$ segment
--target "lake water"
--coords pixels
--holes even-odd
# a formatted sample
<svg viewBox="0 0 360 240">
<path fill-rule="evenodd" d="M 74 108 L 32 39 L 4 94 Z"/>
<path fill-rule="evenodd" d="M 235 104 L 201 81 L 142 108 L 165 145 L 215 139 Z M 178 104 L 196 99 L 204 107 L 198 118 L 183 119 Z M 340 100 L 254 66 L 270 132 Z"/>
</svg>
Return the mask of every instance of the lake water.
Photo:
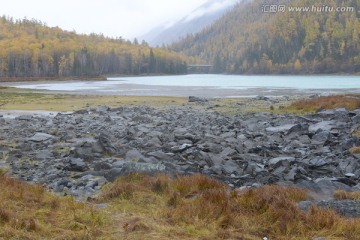
<svg viewBox="0 0 360 240">
<path fill-rule="evenodd" d="M 239 96 L 268 93 L 267 95 L 271 95 L 270 93 L 287 91 L 306 92 L 350 92 L 358 93 L 360 90 L 360 76 L 252 76 L 218 75 L 180 75 L 178 76 L 157 76 L 135 77 L 124 77 L 110 78 L 106 81 L 84 81 L 62 82 L 50 82 L 38 83 L 14 84 L 15 87 L 22 88 L 38 89 L 54 91 L 71 92 L 85 92 L 101 94 L 135 95 L 182 96 L 190 95 L 207 96 Z"/>
<path fill-rule="evenodd" d="M 164 76 L 120 78 L 109 78 L 108 81 L 123 81 L 127 83 L 157 86 L 191 86 L 229 88 L 238 88 L 242 89 L 251 88 L 285 88 L 308 89 L 331 89 L 354 88 L 360 88 L 360 76 L 246 76 L 224 75 L 185 75 L 183 76 Z"/>
</svg>

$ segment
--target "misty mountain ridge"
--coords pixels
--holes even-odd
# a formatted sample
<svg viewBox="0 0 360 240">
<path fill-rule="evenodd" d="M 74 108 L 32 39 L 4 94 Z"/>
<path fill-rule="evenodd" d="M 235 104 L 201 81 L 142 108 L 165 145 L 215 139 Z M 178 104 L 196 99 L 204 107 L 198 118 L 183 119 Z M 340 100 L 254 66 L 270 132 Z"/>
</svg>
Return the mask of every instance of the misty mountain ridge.
<svg viewBox="0 0 360 240">
<path fill-rule="evenodd" d="M 211 24 L 221 17 L 238 3 L 243 0 L 210 0 L 205 3 L 180 20 L 176 22 L 170 22 L 162 26 L 155 28 L 146 34 L 139 38 L 144 40 L 150 44 L 150 46 L 156 46 L 167 45 L 177 41 L 185 37 L 189 34 L 194 34 L 201 31 L 202 29 Z"/>
<path fill-rule="evenodd" d="M 292 74 L 296 73 L 305 74 L 354 73 L 360 73 L 360 13 L 356 10 L 360 8 L 360 2 L 356 0 L 319 0 L 315 2 L 311 0 L 277 0 L 277 4 L 282 4 L 287 7 L 284 11 L 274 12 L 264 12 L 264 0 L 254 0 L 252 1 L 242 1 L 216 21 L 196 34 L 190 35 L 171 45 L 173 50 L 199 58 L 205 63 L 213 65 L 213 72 L 218 73 L 245 74 Z M 304 12 L 300 6 L 315 6 L 327 6 L 332 9 L 339 7 L 350 11 L 317 12 Z M 300 9 L 294 11 L 290 9 Z"/>
</svg>

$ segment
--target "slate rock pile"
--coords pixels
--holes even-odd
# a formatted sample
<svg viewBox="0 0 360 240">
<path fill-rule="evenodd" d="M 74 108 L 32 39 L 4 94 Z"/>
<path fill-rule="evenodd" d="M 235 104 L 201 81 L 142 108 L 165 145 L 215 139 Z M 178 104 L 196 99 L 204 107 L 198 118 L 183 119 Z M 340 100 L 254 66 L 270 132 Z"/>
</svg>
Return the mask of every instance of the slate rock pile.
<svg viewBox="0 0 360 240">
<path fill-rule="evenodd" d="M 236 188 L 257 187 L 266 184 L 279 184 L 302 187 L 315 191 L 320 200 L 329 200 L 336 189 L 351 191 L 360 190 L 360 155 L 350 153 L 349 149 L 360 145 L 360 140 L 352 133 L 360 128 L 360 110 L 350 111 L 344 109 L 326 110 L 306 116 L 286 115 L 275 115 L 268 113 L 245 113 L 235 116 L 224 115 L 210 110 L 199 110 L 189 107 L 171 108 L 164 110 L 148 107 L 110 108 L 103 106 L 96 109 L 83 110 L 68 114 L 58 114 L 53 117 L 20 116 L 14 119 L 0 118 L 0 154 L 2 165 L 6 164 L 13 175 L 28 181 L 44 184 L 55 192 L 82 197 L 89 197 L 96 193 L 104 184 L 130 172 L 137 171 L 153 174 L 164 172 L 171 174 L 185 174 L 200 173 L 217 178 Z"/>
</svg>

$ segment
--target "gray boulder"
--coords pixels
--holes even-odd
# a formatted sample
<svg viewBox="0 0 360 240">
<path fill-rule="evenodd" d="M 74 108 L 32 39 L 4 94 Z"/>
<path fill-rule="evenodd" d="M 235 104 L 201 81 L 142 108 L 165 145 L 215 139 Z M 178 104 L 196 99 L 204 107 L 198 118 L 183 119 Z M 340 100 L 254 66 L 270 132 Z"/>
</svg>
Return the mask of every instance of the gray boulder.
<svg viewBox="0 0 360 240">
<path fill-rule="evenodd" d="M 286 133 L 295 129 L 295 128 L 299 128 L 299 125 L 297 124 L 288 124 L 284 125 L 275 127 L 270 127 L 266 128 L 266 131 L 276 133 Z"/>
<path fill-rule="evenodd" d="M 55 136 L 44 133 L 37 133 L 29 139 L 29 141 L 36 142 L 42 142 L 55 138 L 53 137 Z"/>
<path fill-rule="evenodd" d="M 109 138 L 110 134 L 102 133 L 98 136 L 98 142 L 100 145 L 107 153 L 112 154 L 116 153 L 116 147 L 114 146 L 112 141 L 110 137 Z"/>
<path fill-rule="evenodd" d="M 313 140 L 320 143 L 327 143 L 325 142 L 330 141 L 332 136 L 330 132 L 326 131 L 321 131 L 317 133 L 313 136 L 312 140 Z"/>
<path fill-rule="evenodd" d="M 208 102 L 208 99 L 197 97 L 193 96 L 189 96 L 189 97 L 188 101 L 191 102 L 200 102 L 200 103 L 204 102 Z"/>
<path fill-rule="evenodd" d="M 153 175 L 160 172 L 165 172 L 166 168 L 166 166 L 162 164 L 155 164 L 143 163 L 127 162 L 122 164 L 121 168 L 114 168 L 105 174 L 105 177 L 107 180 L 112 182 L 115 181 L 117 177 L 124 176 L 130 173 L 135 172 L 140 172 L 148 174 Z"/>
<path fill-rule="evenodd" d="M 317 204 L 317 206 L 324 208 L 329 208 L 334 210 L 339 214 L 346 217 L 351 218 L 360 218 L 360 201 L 358 200 L 340 200 L 342 201 L 334 200 L 330 200 L 326 201 L 322 201 Z"/>
<path fill-rule="evenodd" d="M 225 161 L 225 163 L 223 167 L 224 174 L 225 173 L 229 175 L 231 174 L 242 175 L 243 173 L 243 171 L 236 162 L 232 160 L 227 160 L 229 161 Z"/>
<path fill-rule="evenodd" d="M 131 161 L 144 162 L 148 162 L 148 159 L 136 149 L 133 149 L 127 152 L 125 157 L 125 161 Z"/>
<path fill-rule="evenodd" d="M 273 168 L 277 168 L 281 166 L 288 167 L 295 161 L 295 158 L 293 157 L 276 157 L 278 158 L 274 158 L 270 159 L 268 163 L 269 167 Z"/>
<path fill-rule="evenodd" d="M 33 118 L 33 116 L 29 115 L 22 115 L 20 116 L 19 116 L 15 118 L 16 120 L 25 121 L 31 121 Z"/>
<path fill-rule="evenodd" d="M 110 109 L 108 106 L 104 105 L 100 106 L 96 109 L 97 112 L 104 113 L 108 112 Z"/>
<path fill-rule="evenodd" d="M 89 168 L 85 162 L 81 159 L 77 158 L 69 158 L 68 160 L 67 158 L 65 169 L 69 171 L 85 172 L 85 171 L 89 170 Z"/>
<path fill-rule="evenodd" d="M 314 133 L 320 131 L 318 130 L 326 131 L 330 131 L 335 127 L 336 121 L 324 121 L 314 124 L 310 125 L 309 128 L 309 132 L 313 132 Z"/>
</svg>

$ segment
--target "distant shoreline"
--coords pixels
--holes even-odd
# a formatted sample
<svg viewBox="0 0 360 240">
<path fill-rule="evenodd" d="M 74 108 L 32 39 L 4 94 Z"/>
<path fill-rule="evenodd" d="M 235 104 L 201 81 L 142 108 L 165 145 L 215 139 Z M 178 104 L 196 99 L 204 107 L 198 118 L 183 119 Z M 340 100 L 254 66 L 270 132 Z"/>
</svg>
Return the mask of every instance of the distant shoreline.
<svg viewBox="0 0 360 240">
<path fill-rule="evenodd" d="M 103 80 L 107 80 L 107 77 L 103 76 L 84 76 L 80 77 L 0 77 L 0 82 L 28 82 L 47 81 L 80 81 L 84 80 L 89 81 L 94 80 L 99 81 Z"/>
<path fill-rule="evenodd" d="M 58 77 L 0 77 L 0 83 L 3 82 L 9 82 L 7 83 L 16 82 L 28 82 L 49 81 L 93 81 L 91 80 L 98 81 L 103 81 L 108 79 L 109 78 L 130 77 L 140 77 L 159 76 L 163 76 L 184 75 L 188 75 L 186 74 L 143 74 L 135 75 L 119 74 L 115 74 L 113 75 L 91 76 L 80 76 Z"/>
<path fill-rule="evenodd" d="M 142 77 L 165 76 L 175 76 L 176 74 L 151 74 L 147 75 L 148 74 L 134 75 L 126 75 L 121 74 L 117 75 L 95 76 L 84 76 L 78 77 L 80 76 L 68 77 L 0 77 L 0 83 L 5 82 L 3 83 L 9 82 L 7 83 L 16 82 L 29 82 L 50 81 L 93 81 L 91 80 L 98 81 L 104 81 L 110 78 L 131 77 Z M 360 76 L 360 73 L 344 73 L 322 74 L 311 74 L 307 73 L 290 75 L 292 74 L 240 74 L 218 73 L 210 73 L 207 75 L 222 75 L 245 76 L 292 76 L 296 77 L 297 76 L 352 76 L 356 77 Z M 178 74 L 176 75 L 198 75 L 194 74 L 188 73 L 190 74 Z"/>
</svg>

